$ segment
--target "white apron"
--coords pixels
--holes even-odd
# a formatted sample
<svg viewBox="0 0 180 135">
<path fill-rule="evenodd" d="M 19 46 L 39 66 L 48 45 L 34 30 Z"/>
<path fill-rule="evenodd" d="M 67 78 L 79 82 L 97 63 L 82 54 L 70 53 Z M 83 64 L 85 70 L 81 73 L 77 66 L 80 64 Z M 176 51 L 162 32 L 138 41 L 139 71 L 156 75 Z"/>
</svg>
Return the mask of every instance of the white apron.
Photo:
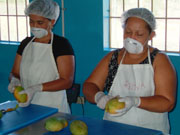
<svg viewBox="0 0 180 135">
<path fill-rule="evenodd" d="M 115 96 L 120 95 L 120 97 L 130 96 L 145 97 L 149 96 L 153 96 L 155 92 L 154 75 L 154 71 L 152 66 L 151 64 L 149 48 L 148 49 L 148 56 L 149 64 L 132 64 L 134 65 L 126 64 L 122 64 L 122 62 L 125 56 L 126 52 L 123 55 L 123 57 L 120 63 L 115 77 L 112 85 L 109 92 L 109 95 Z M 165 133 L 169 133 L 169 127 L 168 112 L 164 113 L 157 113 L 144 110 L 139 108 L 133 107 L 124 115 L 119 117 L 114 117 L 110 116 L 105 113 L 104 115 L 104 119 L 127 124 L 134 125 L 142 127 L 154 129 L 162 131 Z"/>
<path fill-rule="evenodd" d="M 41 43 L 37 42 L 31 42 L 35 39 L 34 38 L 30 41 L 23 51 L 22 58 L 20 66 L 20 76 L 22 85 L 25 89 L 29 87 L 30 86 L 47 82 L 51 81 L 56 80 L 60 77 L 58 73 L 57 65 L 56 65 L 52 50 L 53 37 L 53 33 L 52 35 L 50 44 Z M 41 105 L 57 108 L 58 108 L 60 112 L 70 113 L 70 111 L 69 106 L 67 102 L 66 91 L 64 90 L 59 90 L 61 91 L 49 92 L 36 92 L 34 96 L 31 103 Z"/>
</svg>

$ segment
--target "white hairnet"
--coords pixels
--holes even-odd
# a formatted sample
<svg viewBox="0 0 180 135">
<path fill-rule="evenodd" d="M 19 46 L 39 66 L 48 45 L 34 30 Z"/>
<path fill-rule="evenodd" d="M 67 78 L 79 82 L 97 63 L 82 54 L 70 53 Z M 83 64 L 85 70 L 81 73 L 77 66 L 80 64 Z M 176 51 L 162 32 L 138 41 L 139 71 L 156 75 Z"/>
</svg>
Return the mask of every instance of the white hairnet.
<svg viewBox="0 0 180 135">
<path fill-rule="evenodd" d="M 41 16 L 49 19 L 57 21 L 56 20 L 58 19 L 60 12 L 59 6 L 55 1 L 51 0 L 33 0 L 27 7 L 25 10 L 25 15 L 30 16 L 28 15 L 33 14 Z"/>
<path fill-rule="evenodd" d="M 122 15 L 122 27 L 124 28 L 126 24 L 127 19 L 130 17 L 135 17 L 139 18 L 143 20 L 148 24 L 149 24 L 150 28 L 153 30 L 155 30 L 156 26 L 156 21 L 154 15 L 153 16 L 152 12 L 145 8 L 132 8 L 132 9 L 125 11 Z"/>
</svg>

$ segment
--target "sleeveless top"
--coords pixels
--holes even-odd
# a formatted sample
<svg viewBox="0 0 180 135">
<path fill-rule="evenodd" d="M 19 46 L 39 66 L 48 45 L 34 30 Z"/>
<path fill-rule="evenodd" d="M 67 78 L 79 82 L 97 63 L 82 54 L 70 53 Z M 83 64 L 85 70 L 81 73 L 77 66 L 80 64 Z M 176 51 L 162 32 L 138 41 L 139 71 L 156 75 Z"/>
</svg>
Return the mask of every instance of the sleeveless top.
<svg viewBox="0 0 180 135">
<path fill-rule="evenodd" d="M 113 82 L 115 76 L 117 72 L 118 66 L 119 66 L 118 63 L 118 56 L 119 52 L 123 49 L 118 49 L 114 51 L 112 55 L 111 59 L 109 63 L 109 67 L 108 65 L 109 68 L 108 75 L 106 79 L 104 88 L 108 93 L 110 89 Z M 158 53 L 161 51 L 156 48 L 150 53 L 151 61 L 152 65 L 153 63 L 153 62 L 155 58 L 155 57 L 157 54 Z M 148 57 L 146 57 L 143 61 L 138 64 L 147 64 L 148 62 Z"/>
</svg>

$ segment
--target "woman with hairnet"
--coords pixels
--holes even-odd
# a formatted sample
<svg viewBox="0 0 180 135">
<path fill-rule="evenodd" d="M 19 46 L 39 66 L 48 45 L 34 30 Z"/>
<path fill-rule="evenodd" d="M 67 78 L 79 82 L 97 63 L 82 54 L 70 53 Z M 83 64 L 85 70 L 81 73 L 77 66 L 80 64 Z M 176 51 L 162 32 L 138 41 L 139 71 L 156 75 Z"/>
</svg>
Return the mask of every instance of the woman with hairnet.
<svg viewBox="0 0 180 135">
<path fill-rule="evenodd" d="M 116 111 L 116 114 L 104 113 L 104 119 L 127 124 L 148 128 L 159 130 L 165 133 L 169 133 L 170 126 L 169 128 L 168 112 L 172 110 L 175 104 L 176 90 L 176 75 L 175 70 L 168 57 L 158 49 L 148 45 L 148 41 L 152 39 L 155 35 L 155 31 L 156 22 L 154 17 L 152 13 L 148 10 L 144 8 L 133 8 L 123 13 L 122 17 L 122 21 L 124 33 L 124 39 L 123 48 L 113 51 L 107 54 L 100 62 L 90 76 L 84 83 L 83 88 L 83 92 L 87 100 L 92 103 L 96 103 L 99 108 L 104 109 L 107 102 L 111 99 L 115 97 L 119 97 L 119 102 L 125 102 L 125 108 Z M 104 94 L 104 90 L 107 90 L 108 94 Z"/>
<path fill-rule="evenodd" d="M 29 16 L 30 24 L 30 28 L 33 35 L 32 37 L 28 37 L 23 40 L 18 48 L 11 74 L 11 80 L 8 89 L 12 94 L 15 86 L 20 85 L 24 86 L 25 91 L 20 93 L 27 93 L 28 97 L 28 101 L 24 103 L 19 103 L 19 106 L 24 107 L 29 105 L 30 103 L 42 105 L 58 108 L 60 112 L 70 113 L 70 110 L 67 101 L 66 93 L 65 89 L 71 88 L 74 77 L 74 69 L 75 63 L 73 50 L 68 40 L 62 37 L 56 35 L 52 33 L 52 29 L 59 16 L 60 11 L 57 3 L 52 0 L 33 0 L 27 7 L 25 10 L 25 15 Z"/>
</svg>

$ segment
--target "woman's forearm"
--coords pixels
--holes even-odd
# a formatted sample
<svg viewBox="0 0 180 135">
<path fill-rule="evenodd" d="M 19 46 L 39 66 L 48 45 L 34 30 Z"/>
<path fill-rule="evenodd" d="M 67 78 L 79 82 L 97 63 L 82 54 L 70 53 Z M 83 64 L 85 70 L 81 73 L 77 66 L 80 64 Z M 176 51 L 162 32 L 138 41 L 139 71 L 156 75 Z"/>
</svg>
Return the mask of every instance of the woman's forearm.
<svg viewBox="0 0 180 135">
<path fill-rule="evenodd" d="M 93 84 L 95 83 L 85 82 L 83 86 L 83 93 L 88 101 L 91 103 L 95 103 L 95 102 L 94 98 L 96 93 L 99 91 L 100 91 L 100 90 L 97 85 Z"/>
<path fill-rule="evenodd" d="M 65 79 L 61 78 L 50 82 L 44 83 L 43 84 L 43 91 L 53 91 L 51 92 L 56 91 L 67 89 L 71 87 L 73 83 L 73 79 Z"/>
<path fill-rule="evenodd" d="M 139 108 L 147 110 L 153 112 L 160 112 L 158 113 L 168 112 L 172 110 L 175 104 L 175 101 L 171 101 L 166 98 L 162 96 L 156 95 L 157 96 L 147 97 L 141 97 L 141 103 L 139 107 Z"/>
</svg>

